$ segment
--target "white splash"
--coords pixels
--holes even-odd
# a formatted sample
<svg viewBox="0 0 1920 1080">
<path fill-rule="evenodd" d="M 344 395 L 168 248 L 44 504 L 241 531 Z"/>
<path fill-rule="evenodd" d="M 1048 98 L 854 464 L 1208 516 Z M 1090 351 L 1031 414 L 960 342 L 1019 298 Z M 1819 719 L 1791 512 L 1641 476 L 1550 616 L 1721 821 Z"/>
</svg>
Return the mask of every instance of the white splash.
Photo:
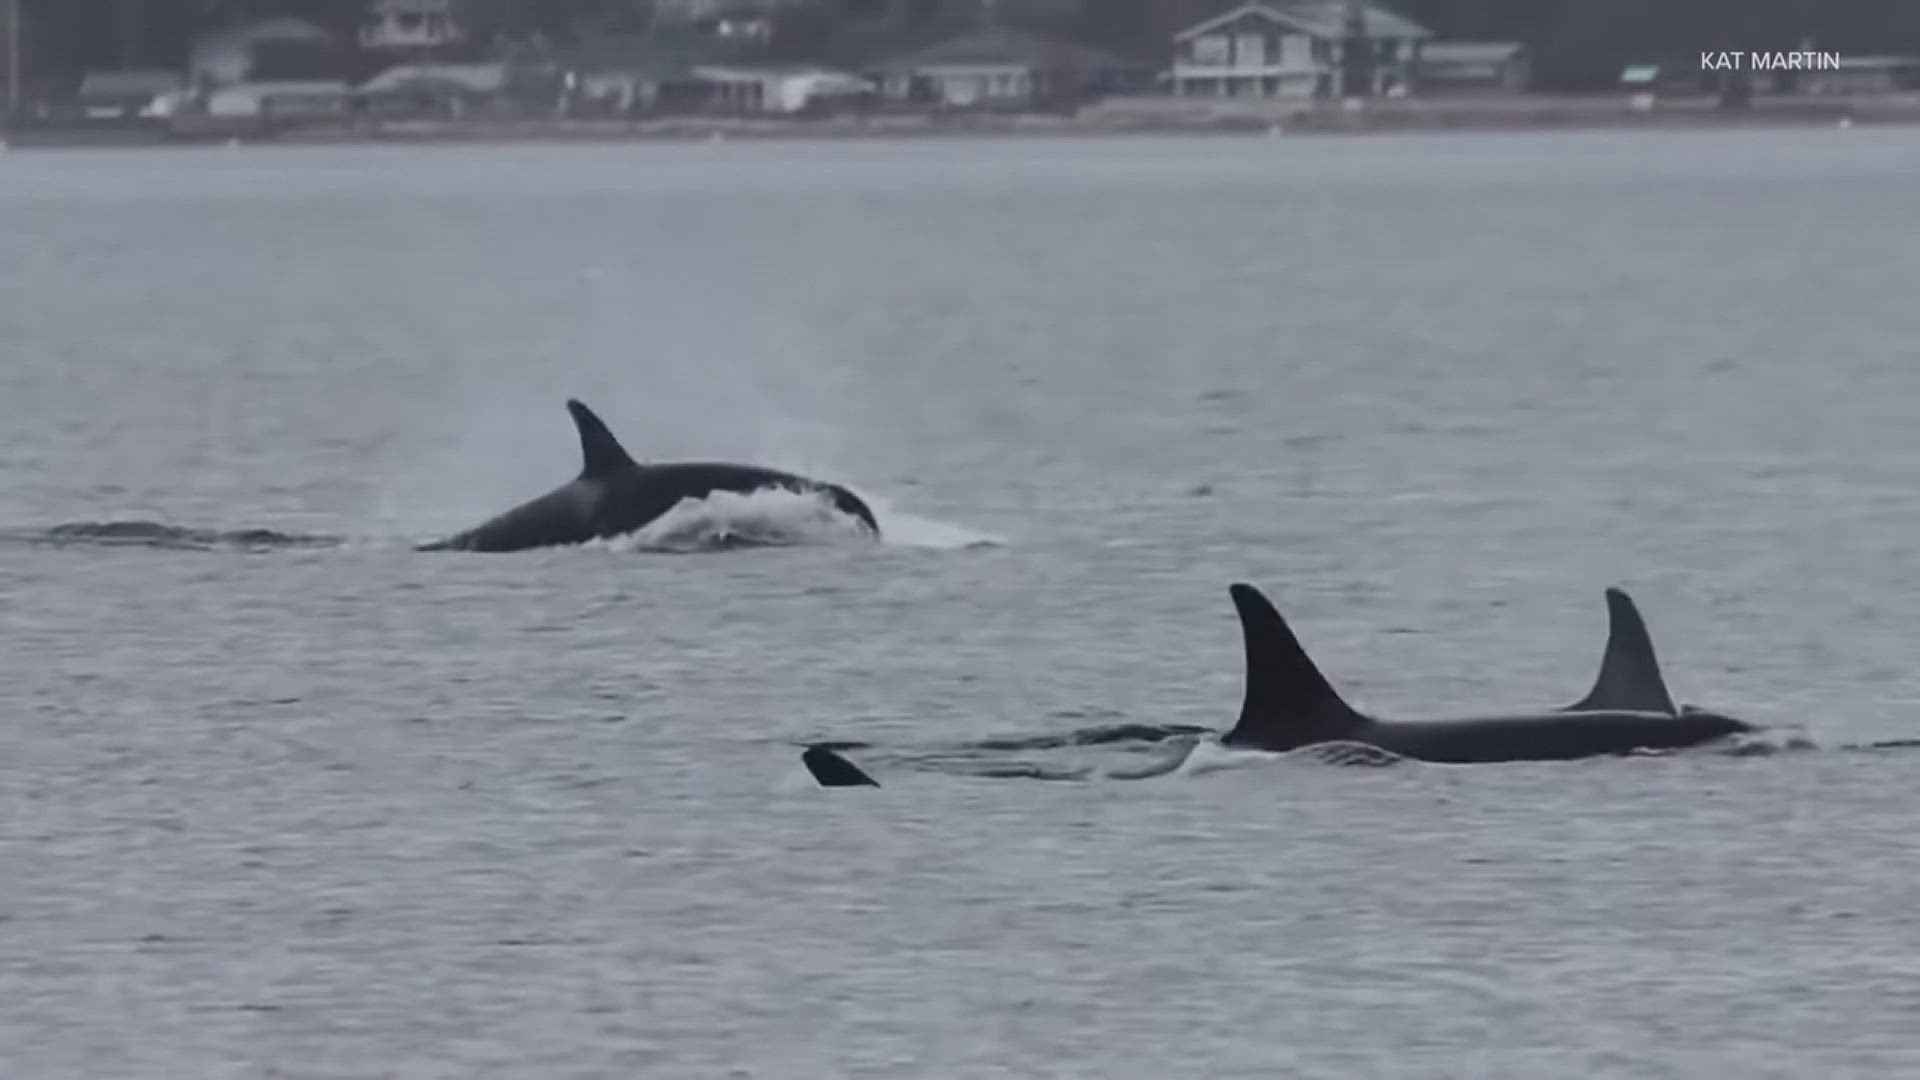
<svg viewBox="0 0 1920 1080">
<path fill-rule="evenodd" d="M 859 521 L 838 511 L 823 494 L 768 488 L 750 492 L 716 491 L 702 499 L 684 499 L 657 518 L 634 532 L 585 545 L 616 551 L 692 552 L 720 550 L 745 546 L 782 546 L 868 542 L 868 535 Z"/>
<path fill-rule="evenodd" d="M 717 491 L 702 499 L 684 499 L 658 518 L 634 532 L 584 545 L 614 551 L 689 552 L 712 551 L 748 546 L 783 546 L 870 543 L 872 539 L 858 520 L 838 510 L 823 493 L 767 488 L 749 492 Z M 882 542 L 893 546 L 952 549 L 1000 544 L 999 540 L 961 526 L 935 521 L 892 509 L 882 500 L 868 501 L 881 525 Z"/>
<path fill-rule="evenodd" d="M 1262 751 L 1229 747 L 1221 743 L 1218 738 L 1206 738 L 1197 740 L 1191 753 L 1186 756 L 1176 771 L 1180 776 L 1192 776 L 1227 770 L 1262 766 L 1275 760 L 1276 756 Z"/>
<path fill-rule="evenodd" d="M 860 493 L 880 523 L 883 541 L 892 546 L 945 550 L 1003 546 L 1006 542 L 1004 538 L 969 528 L 960 524 L 940 521 L 913 514 L 896 508 L 887 499 Z"/>
<path fill-rule="evenodd" d="M 1168 742 L 1173 749 L 1169 758 L 1145 769 L 1108 774 L 1113 779 L 1137 779 L 1165 775 L 1188 777 L 1230 770 L 1265 767 L 1275 764 L 1319 766 L 1361 766 L 1380 767 L 1398 763 L 1406 759 L 1368 745 L 1343 742 L 1315 744 L 1285 753 L 1277 753 L 1256 749 L 1227 747 L 1214 737 L 1189 736 Z"/>
</svg>

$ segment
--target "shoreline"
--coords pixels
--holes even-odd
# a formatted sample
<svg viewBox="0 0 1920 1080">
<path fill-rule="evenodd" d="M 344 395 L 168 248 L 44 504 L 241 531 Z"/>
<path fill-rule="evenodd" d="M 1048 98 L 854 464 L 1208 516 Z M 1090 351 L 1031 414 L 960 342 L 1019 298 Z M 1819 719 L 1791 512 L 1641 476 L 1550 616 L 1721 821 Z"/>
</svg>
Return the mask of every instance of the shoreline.
<svg viewBox="0 0 1920 1080">
<path fill-rule="evenodd" d="M 1744 109 L 1726 110 L 1708 97 L 1654 99 L 1605 96 L 1496 95 L 1417 99 L 1379 99 L 1348 105 L 1320 102 L 1142 97 L 1107 99 L 1069 114 L 968 113 L 964 114 L 889 113 L 821 118 L 686 116 L 643 119 L 565 119 L 299 120 L 275 124 L 257 119 L 126 122 L 94 125 L 14 127 L 0 135 L 0 145 L 10 149 L 219 145 L 483 144 L 696 141 L 1049 137 L 1334 135 L 1632 129 L 1692 130 L 1920 124 L 1920 93 L 1882 96 L 1758 98 Z"/>
</svg>

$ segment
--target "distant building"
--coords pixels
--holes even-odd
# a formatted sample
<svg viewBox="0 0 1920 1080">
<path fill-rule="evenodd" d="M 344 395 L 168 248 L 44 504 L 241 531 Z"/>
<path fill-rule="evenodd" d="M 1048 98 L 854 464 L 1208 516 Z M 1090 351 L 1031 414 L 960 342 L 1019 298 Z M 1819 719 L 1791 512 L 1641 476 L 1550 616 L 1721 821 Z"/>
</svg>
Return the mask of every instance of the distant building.
<svg viewBox="0 0 1920 1080">
<path fill-rule="evenodd" d="M 1644 94 L 1661 94 L 1701 95 L 1709 92 L 1709 73 L 1703 71 L 1697 62 L 1690 63 L 1682 61 L 1675 63 L 1646 63 L 1630 65 L 1623 69 L 1620 79 L 1621 88 Z"/>
<path fill-rule="evenodd" d="M 1872 94 L 1894 93 L 1920 89 L 1920 57 L 1859 57 L 1847 56 L 1841 58 L 1837 68 L 1793 73 L 1793 78 L 1803 93 L 1825 95 Z"/>
<path fill-rule="evenodd" d="M 1525 44 L 1514 42 L 1429 42 L 1421 45 L 1416 77 L 1419 93 L 1438 93 L 1478 91 L 1513 91 L 1525 89 L 1531 82 L 1531 55 Z"/>
<path fill-rule="evenodd" d="M 334 118 L 344 117 L 353 111 L 354 92 L 347 83 L 321 80 L 269 80 L 227 86 L 212 91 L 203 102 L 205 115 L 225 120 L 247 119 Z"/>
<path fill-rule="evenodd" d="M 1027 108 L 1100 94 L 1125 86 L 1138 66 L 1100 49 L 1010 27 L 993 26 L 870 66 L 868 71 L 879 78 L 883 97 L 893 102 L 969 107 Z"/>
<path fill-rule="evenodd" d="M 1347 5 L 1341 0 L 1249 2 L 1180 31 L 1174 38 L 1175 59 L 1170 75 L 1173 93 L 1183 96 L 1290 98 L 1330 97 L 1340 91 L 1340 72 L 1348 36 Z M 1405 93 L 1416 81 L 1421 44 L 1433 35 L 1425 28 L 1385 8 L 1364 4 L 1362 26 L 1372 54 L 1372 95 Z"/>
<path fill-rule="evenodd" d="M 817 67 L 698 66 L 691 75 L 704 90 L 703 111 L 738 113 L 796 114 L 855 107 L 874 96 L 873 83 L 850 74 Z"/>
<path fill-rule="evenodd" d="M 373 115 L 388 116 L 448 115 L 458 117 L 469 113 L 493 111 L 505 103 L 513 71 L 506 62 L 466 64 L 404 64 L 388 68 L 360 85 L 356 95 Z"/>
<path fill-rule="evenodd" d="M 184 89 L 186 80 L 177 72 L 168 70 L 90 71 L 83 78 L 76 94 L 76 101 L 83 117 L 94 120 L 137 117 L 147 112 L 156 100 Z"/>
<path fill-rule="evenodd" d="M 373 0 L 359 28 L 358 39 L 362 48 L 378 52 L 428 53 L 462 45 L 470 37 L 464 23 L 461 0 Z"/>
<path fill-rule="evenodd" d="M 692 74 L 695 63 L 703 59 L 692 50 L 668 46 L 647 35 L 608 35 L 588 38 L 570 45 L 555 57 L 562 70 L 573 78 L 575 92 L 569 104 L 569 115 L 641 115 L 685 105 L 697 105 L 704 100 L 704 91 Z"/>
</svg>

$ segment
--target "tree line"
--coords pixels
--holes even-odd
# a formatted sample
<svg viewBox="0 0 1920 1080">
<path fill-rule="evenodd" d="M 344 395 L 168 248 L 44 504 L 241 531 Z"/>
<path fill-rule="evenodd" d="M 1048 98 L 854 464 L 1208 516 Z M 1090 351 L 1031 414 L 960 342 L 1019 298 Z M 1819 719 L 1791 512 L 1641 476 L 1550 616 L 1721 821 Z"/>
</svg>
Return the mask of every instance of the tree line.
<svg viewBox="0 0 1920 1080">
<path fill-rule="evenodd" d="M 1611 87 L 1626 64 L 1664 60 L 1693 63 L 1704 50 L 1772 51 L 1809 47 L 1851 55 L 1920 54 L 1920 0 L 1371 0 L 1431 28 L 1441 40 L 1518 40 L 1533 47 L 1537 82 L 1545 90 Z M 869 0 L 816 0 L 814 37 L 856 26 L 890 28 L 906 39 L 962 28 L 987 16 L 1057 32 L 1141 58 L 1163 57 L 1174 31 L 1234 5 L 1234 0 Z M 362 20 L 374 0 L 22 0 L 38 46 L 53 59 L 84 67 L 115 66 L 129 58 L 146 63 L 183 53 L 187 39 L 198 29 L 241 18 L 286 13 L 345 30 Z M 462 0 L 467 17 L 488 36 L 521 37 L 536 33 L 556 37 L 645 32 L 653 22 L 655 0 Z"/>
</svg>

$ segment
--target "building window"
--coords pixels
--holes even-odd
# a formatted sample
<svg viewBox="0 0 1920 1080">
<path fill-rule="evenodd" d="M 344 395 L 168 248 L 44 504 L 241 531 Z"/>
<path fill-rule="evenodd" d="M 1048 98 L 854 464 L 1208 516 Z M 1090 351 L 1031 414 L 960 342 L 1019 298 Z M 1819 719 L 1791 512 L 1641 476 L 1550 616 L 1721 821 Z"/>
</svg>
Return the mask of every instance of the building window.
<svg viewBox="0 0 1920 1080">
<path fill-rule="evenodd" d="M 1228 66 L 1231 62 L 1231 39 L 1225 35 L 1208 35 L 1197 39 L 1190 44 L 1190 55 L 1193 63 L 1200 65 L 1217 66 Z"/>
</svg>

